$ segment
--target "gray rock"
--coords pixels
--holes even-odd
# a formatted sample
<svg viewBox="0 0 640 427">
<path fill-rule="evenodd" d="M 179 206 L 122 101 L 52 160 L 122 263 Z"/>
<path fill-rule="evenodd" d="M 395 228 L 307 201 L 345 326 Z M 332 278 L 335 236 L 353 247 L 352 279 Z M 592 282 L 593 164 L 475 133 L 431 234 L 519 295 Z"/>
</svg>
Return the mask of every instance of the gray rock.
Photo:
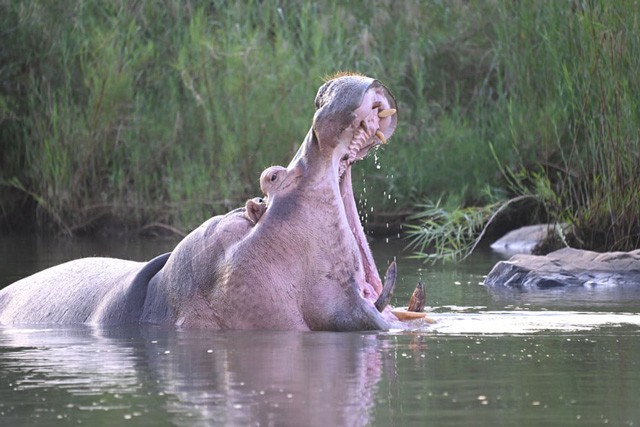
<svg viewBox="0 0 640 427">
<path fill-rule="evenodd" d="M 509 256 L 517 254 L 530 254 L 536 246 L 549 235 L 557 232 L 555 227 L 559 227 L 565 233 L 568 226 L 555 224 L 537 224 L 522 227 L 509 232 L 489 246 L 493 250 L 501 254 Z"/>
<path fill-rule="evenodd" d="M 517 288 L 546 288 L 572 286 L 626 286 L 631 285 L 640 286 L 640 250 L 628 252 L 610 252 L 602 253 L 568 248 L 564 248 L 544 256 L 528 255 L 521 254 L 513 256 L 507 261 L 501 261 L 497 263 L 485 279 L 485 285 L 495 287 L 502 286 Z"/>
</svg>

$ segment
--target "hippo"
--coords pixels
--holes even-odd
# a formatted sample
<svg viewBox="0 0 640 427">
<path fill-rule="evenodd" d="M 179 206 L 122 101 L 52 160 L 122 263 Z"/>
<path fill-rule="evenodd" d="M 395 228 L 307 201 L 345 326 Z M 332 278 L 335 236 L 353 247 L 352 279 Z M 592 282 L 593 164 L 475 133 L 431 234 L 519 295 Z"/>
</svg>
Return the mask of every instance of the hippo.
<svg viewBox="0 0 640 427">
<path fill-rule="evenodd" d="M 287 167 L 277 166 L 268 168 L 261 174 L 260 185 L 267 199 L 250 199 L 245 206 L 209 219 L 185 237 L 170 253 L 161 255 L 146 263 L 110 258 L 83 258 L 52 267 L 20 280 L 0 291 L 0 324 L 92 324 L 105 325 L 140 324 L 170 325 L 181 328 L 359 331 L 388 329 L 397 325 L 398 320 L 388 303 L 396 278 L 396 264 L 391 264 L 382 282 L 360 222 L 352 189 L 351 167 L 375 148 L 388 142 L 397 125 L 396 102 L 389 90 L 378 80 L 360 75 L 342 75 L 325 82 L 317 92 L 312 124 L 299 149 Z"/>
</svg>

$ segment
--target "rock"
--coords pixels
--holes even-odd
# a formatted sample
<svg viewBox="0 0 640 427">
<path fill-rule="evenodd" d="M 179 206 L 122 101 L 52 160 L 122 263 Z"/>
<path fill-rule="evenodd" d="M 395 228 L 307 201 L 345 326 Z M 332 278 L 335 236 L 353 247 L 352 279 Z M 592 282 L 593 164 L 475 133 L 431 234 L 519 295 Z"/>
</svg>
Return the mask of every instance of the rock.
<svg viewBox="0 0 640 427">
<path fill-rule="evenodd" d="M 602 253 L 568 248 L 564 248 L 543 256 L 518 254 L 512 257 L 507 261 L 501 261 L 497 263 L 485 279 L 485 285 L 492 287 L 504 286 L 508 287 L 529 289 L 534 288 L 547 288 L 569 286 L 626 286 L 631 285 L 640 286 L 640 250 L 628 252 L 610 252 Z"/>
<path fill-rule="evenodd" d="M 560 227 L 565 233 L 568 227 L 566 225 L 550 224 L 536 224 L 522 227 L 511 231 L 490 245 L 491 249 L 503 255 L 528 254 L 532 253 L 535 247 L 541 242 L 548 238 L 549 235 L 556 233 L 556 227 Z"/>
</svg>

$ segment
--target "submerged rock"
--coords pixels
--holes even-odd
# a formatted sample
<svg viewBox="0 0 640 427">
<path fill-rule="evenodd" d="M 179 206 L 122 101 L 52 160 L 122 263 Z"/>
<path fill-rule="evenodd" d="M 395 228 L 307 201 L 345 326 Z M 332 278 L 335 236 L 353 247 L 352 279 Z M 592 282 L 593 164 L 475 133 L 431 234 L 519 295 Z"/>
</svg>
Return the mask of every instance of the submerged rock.
<svg viewBox="0 0 640 427">
<path fill-rule="evenodd" d="M 622 286 L 633 285 L 640 286 L 640 250 L 628 252 L 610 252 L 602 253 L 568 248 L 564 248 L 544 256 L 520 254 L 512 257 L 507 261 L 501 261 L 497 263 L 485 279 L 485 286 L 504 286 L 516 288 L 547 288 L 569 286 Z"/>
</svg>

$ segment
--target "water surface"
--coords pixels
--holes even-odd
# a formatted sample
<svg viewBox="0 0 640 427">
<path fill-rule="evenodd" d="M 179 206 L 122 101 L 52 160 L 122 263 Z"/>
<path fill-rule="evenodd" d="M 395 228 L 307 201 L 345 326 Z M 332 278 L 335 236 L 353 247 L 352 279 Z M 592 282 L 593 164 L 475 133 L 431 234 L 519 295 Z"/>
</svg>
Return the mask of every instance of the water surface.
<svg viewBox="0 0 640 427">
<path fill-rule="evenodd" d="M 640 298 L 635 290 L 589 288 L 547 292 L 492 292 L 482 285 L 483 277 L 499 257 L 484 252 L 460 265 L 426 267 L 401 253 L 402 243 L 376 243 L 374 249 L 380 269 L 397 256 L 400 277 L 395 304 L 405 305 L 418 279 L 425 281 L 430 315 L 437 323 L 414 322 L 409 330 L 372 333 L 310 333 L 254 331 L 179 331 L 151 326 L 110 328 L 88 327 L 0 327 L 0 425 L 258 425 L 265 426 L 334 425 L 640 425 L 640 370 L 637 363 L 640 346 Z M 98 255 L 144 260 L 171 249 L 176 242 L 161 240 L 61 240 L 37 238 L 1 238 L 0 287 L 40 269 L 73 258 Z"/>
</svg>

